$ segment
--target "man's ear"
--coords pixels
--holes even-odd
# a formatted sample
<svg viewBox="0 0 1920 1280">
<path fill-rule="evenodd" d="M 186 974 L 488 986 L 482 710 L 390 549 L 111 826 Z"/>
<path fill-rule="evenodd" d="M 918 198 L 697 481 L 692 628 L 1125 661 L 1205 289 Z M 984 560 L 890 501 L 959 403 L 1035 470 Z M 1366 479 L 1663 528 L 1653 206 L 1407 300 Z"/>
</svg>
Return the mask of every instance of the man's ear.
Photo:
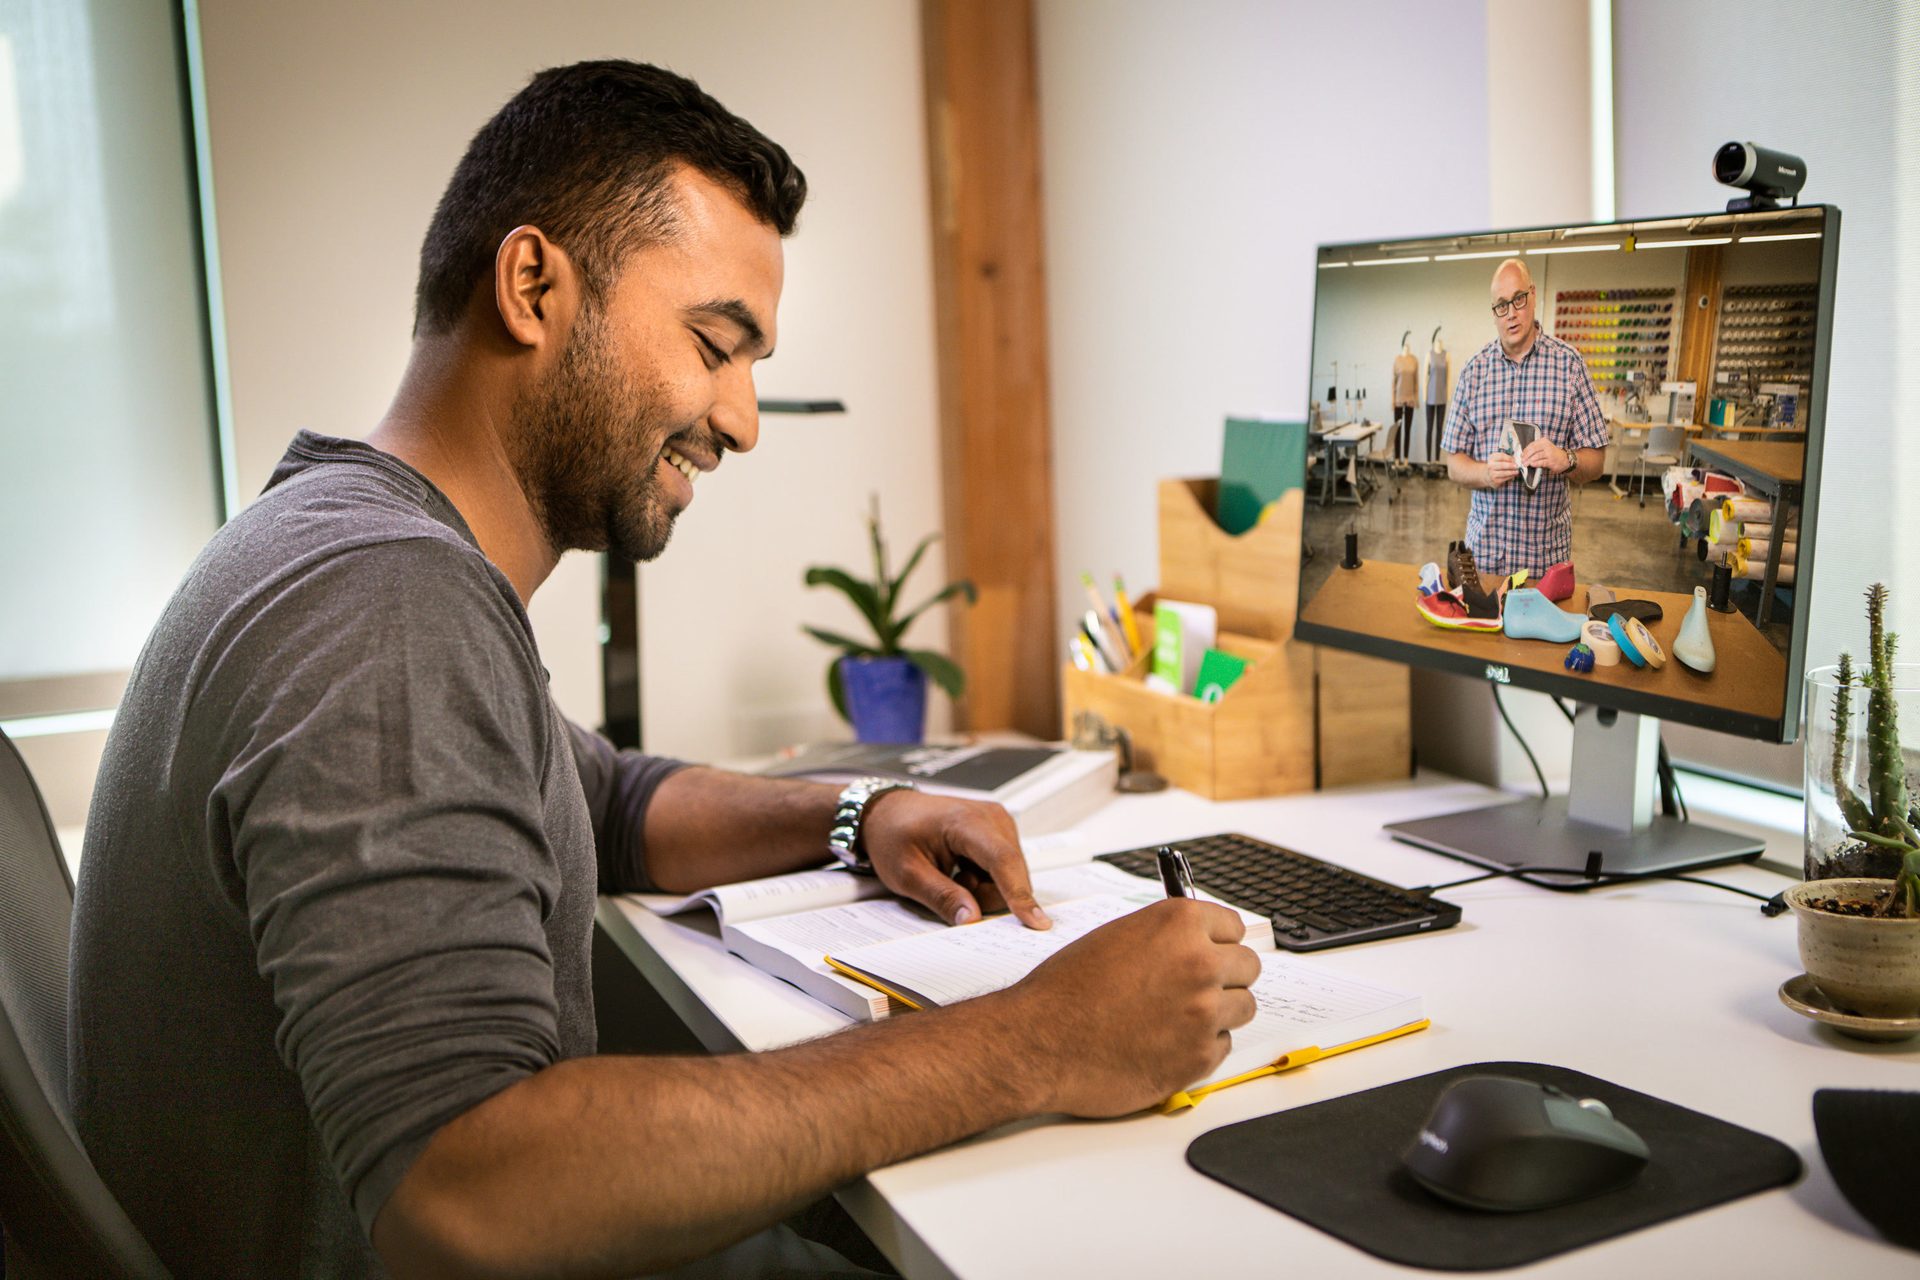
<svg viewBox="0 0 1920 1280">
<path fill-rule="evenodd" d="M 507 334 L 518 344 L 537 348 L 570 323 L 578 302 L 578 277 L 569 257 L 537 227 L 523 224 L 509 232 L 497 250 L 493 276 L 495 304 Z"/>
</svg>

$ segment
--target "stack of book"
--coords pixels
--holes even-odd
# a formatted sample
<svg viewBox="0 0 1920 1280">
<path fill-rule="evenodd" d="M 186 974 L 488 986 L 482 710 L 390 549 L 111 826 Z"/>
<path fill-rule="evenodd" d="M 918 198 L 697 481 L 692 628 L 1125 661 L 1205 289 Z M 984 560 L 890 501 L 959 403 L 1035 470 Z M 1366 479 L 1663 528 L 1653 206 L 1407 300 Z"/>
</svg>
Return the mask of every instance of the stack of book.
<svg viewBox="0 0 1920 1280">
<path fill-rule="evenodd" d="M 997 802 L 1007 808 L 1022 835 L 1029 837 L 1067 829 L 1105 803 L 1113 794 L 1118 771 L 1117 757 L 1112 751 L 1079 751 L 1059 746 L 946 745 L 845 743 L 803 746 L 763 771 L 766 776 L 840 782 L 868 776 L 903 779 L 928 792 Z"/>
</svg>

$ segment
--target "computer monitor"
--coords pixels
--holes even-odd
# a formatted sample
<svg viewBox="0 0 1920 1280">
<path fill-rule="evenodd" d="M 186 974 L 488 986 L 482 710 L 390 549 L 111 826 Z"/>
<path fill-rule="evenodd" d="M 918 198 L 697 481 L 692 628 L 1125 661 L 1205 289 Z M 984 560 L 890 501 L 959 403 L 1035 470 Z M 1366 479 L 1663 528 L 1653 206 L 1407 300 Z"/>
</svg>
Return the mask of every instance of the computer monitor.
<svg viewBox="0 0 1920 1280">
<path fill-rule="evenodd" d="M 1388 828 L 1395 837 L 1484 864 L 1625 872 L 1668 871 L 1757 855 L 1760 843 L 1653 812 L 1660 719 L 1780 743 L 1796 737 L 1808 618 L 1840 212 L 1829 205 L 1325 245 L 1317 250 L 1309 419 L 1311 439 L 1297 636 L 1303 640 L 1567 698 L 1577 704 L 1571 791 L 1565 798 L 1517 802 Z M 1452 545 L 1464 543 L 1493 606 L 1457 597 Z M 1688 622 L 1698 587 L 1712 595 L 1718 566 L 1726 599 L 1703 611 L 1712 669 Z M 1626 617 L 1586 635 L 1605 592 L 1645 619 L 1649 645 Z M 1514 476 L 1494 454 L 1515 456 L 1534 432 L 1548 440 Z M 1568 631 L 1577 624 L 1598 665 L 1586 671 Z M 1555 474 L 1571 463 L 1583 484 Z"/>
</svg>

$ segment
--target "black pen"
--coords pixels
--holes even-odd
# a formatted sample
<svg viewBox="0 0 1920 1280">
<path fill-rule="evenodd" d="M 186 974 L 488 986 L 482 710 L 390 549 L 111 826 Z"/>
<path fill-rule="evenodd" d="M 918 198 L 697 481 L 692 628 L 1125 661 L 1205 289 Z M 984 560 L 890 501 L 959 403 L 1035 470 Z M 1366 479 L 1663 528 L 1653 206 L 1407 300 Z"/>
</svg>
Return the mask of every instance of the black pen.
<svg viewBox="0 0 1920 1280">
<path fill-rule="evenodd" d="M 1184 853 L 1169 845 L 1162 845 L 1157 852 L 1158 869 L 1168 898 L 1194 898 L 1195 894 L 1190 867 Z"/>
</svg>

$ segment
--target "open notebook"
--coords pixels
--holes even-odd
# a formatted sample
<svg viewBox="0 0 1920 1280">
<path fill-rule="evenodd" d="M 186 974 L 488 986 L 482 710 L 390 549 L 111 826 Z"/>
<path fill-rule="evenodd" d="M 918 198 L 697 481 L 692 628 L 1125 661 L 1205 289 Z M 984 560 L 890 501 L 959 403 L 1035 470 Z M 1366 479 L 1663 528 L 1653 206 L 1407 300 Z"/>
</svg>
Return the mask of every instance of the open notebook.
<svg viewBox="0 0 1920 1280">
<path fill-rule="evenodd" d="M 1347 977 L 1332 969 L 1266 948 L 1271 944 L 1250 930 L 1249 942 L 1261 956 L 1262 973 L 1251 989 L 1258 1011 L 1252 1023 L 1233 1032 L 1233 1049 L 1210 1077 L 1174 1094 L 1161 1108 L 1169 1111 L 1191 1106 L 1211 1092 L 1250 1080 L 1427 1027 L 1421 997 Z M 1043 932 L 1029 931 L 1007 917 L 848 949 L 827 955 L 827 964 L 912 1008 L 946 1005 L 1011 986 L 1070 941 L 1144 904 L 1138 894 L 1104 894 L 1048 906 L 1055 928 Z"/>
<path fill-rule="evenodd" d="M 710 910 L 726 947 L 757 968 L 787 982 L 851 1018 L 875 1021 L 907 1007 L 869 984 L 854 981 L 828 965 L 824 956 L 882 942 L 953 930 L 919 906 L 893 898 L 878 880 L 832 867 L 721 886 L 678 899 L 635 895 L 637 900 L 662 916 Z M 1065 833 L 1023 840 L 1037 899 L 1045 906 L 1105 894 L 1130 895 L 1138 906 L 1162 896 L 1159 884 L 1134 877 L 1106 863 L 1087 863 L 1078 837 Z M 1250 931 L 1270 940 L 1270 922 L 1244 912 Z"/>
</svg>

